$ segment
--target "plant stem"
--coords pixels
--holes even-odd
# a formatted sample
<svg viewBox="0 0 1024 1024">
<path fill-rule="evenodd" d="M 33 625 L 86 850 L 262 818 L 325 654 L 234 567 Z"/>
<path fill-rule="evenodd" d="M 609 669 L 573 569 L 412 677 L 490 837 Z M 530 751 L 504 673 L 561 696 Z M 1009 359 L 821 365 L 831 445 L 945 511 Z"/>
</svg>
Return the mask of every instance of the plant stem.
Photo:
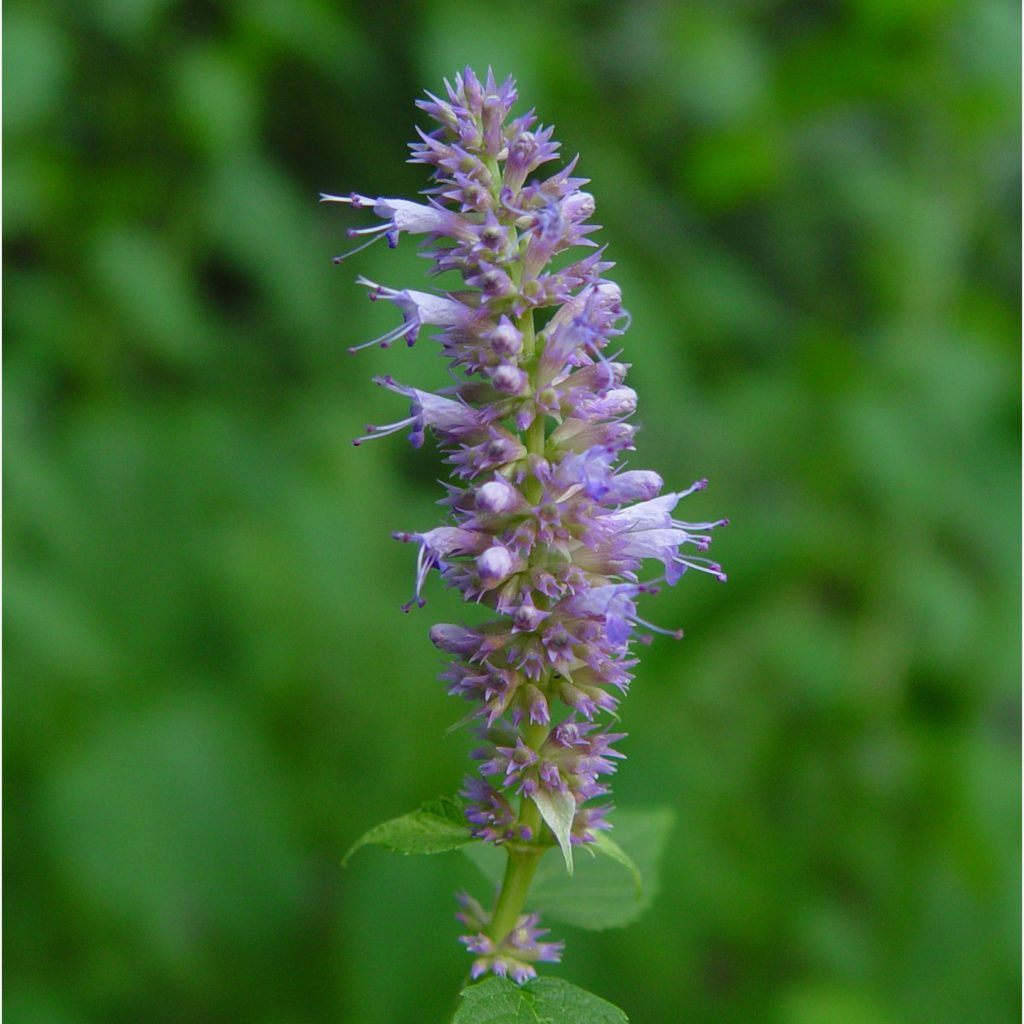
<svg viewBox="0 0 1024 1024">
<path fill-rule="evenodd" d="M 502 884 L 491 917 L 488 933 L 495 942 L 501 942 L 513 928 L 522 912 L 537 864 L 549 846 L 539 844 L 534 848 L 519 846 L 515 848 L 507 847 L 508 859 Z M 538 353 L 532 310 L 527 310 L 517 322 L 523 336 L 523 356 L 533 362 L 531 385 L 536 388 Z M 539 809 L 532 799 L 524 795 L 521 799 L 518 824 L 529 829 L 535 843 L 541 838 L 543 823 Z M 544 415 L 538 415 L 527 430 L 524 441 L 529 455 L 543 456 L 546 442 L 546 424 Z M 550 729 L 547 725 L 531 724 L 524 727 L 524 740 L 532 750 L 539 750 L 547 738 Z M 543 494 L 542 483 L 533 476 L 525 482 L 524 492 L 529 501 L 538 502 Z"/>
<path fill-rule="evenodd" d="M 546 847 L 540 847 L 534 850 L 509 850 L 505 874 L 488 930 L 491 938 L 498 942 L 505 938 L 514 927 L 522 911 L 537 863 L 545 851 Z M 529 805 L 535 807 L 530 800 Z"/>
</svg>

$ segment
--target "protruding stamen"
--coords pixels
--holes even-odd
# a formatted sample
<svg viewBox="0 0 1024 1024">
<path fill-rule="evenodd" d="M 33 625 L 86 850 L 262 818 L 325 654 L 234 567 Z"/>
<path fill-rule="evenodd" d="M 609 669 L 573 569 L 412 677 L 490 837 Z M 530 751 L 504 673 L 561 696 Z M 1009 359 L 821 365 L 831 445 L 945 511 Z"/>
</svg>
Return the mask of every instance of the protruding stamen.
<svg viewBox="0 0 1024 1024">
<path fill-rule="evenodd" d="M 714 577 L 721 582 L 727 581 L 727 576 L 719 564 L 708 559 L 679 556 L 673 560 L 674 564 L 684 566 L 684 570 L 690 568 L 703 572 Z"/>
<path fill-rule="evenodd" d="M 365 349 L 378 345 L 385 350 L 399 338 L 406 337 L 417 329 L 419 325 L 417 321 L 411 320 L 400 325 L 379 337 L 357 345 L 349 347 L 348 352 L 354 354 Z"/>
<path fill-rule="evenodd" d="M 385 223 L 363 228 L 350 228 L 346 230 L 346 234 L 350 237 L 355 237 L 372 234 L 377 235 L 385 233 L 389 230 L 389 225 Z"/>
<path fill-rule="evenodd" d="M 376 200 L 353 192 L 348 196 L 339 196 L 331 194 L 320 193 L 319 198 L 319 202 L 333 202 L 351 205 L 353 209 L 360 209 L 376 206 Z"/>
<path fill-rule="evenodd" d="M 339 265 L 352 256 L 366 249 L 385 236 L 381 234 L 375 234 L 370 238 L 350 251 L 333 257 L 333 263 Z M 366 232 L 358 232 L 361 234 Z"/>
<path fill-rule="evenodd" d="M 407 427 L 414 426 L 416 422 L 416 417 L 409 417 L 394 423 L 381 426 L 375 425 L 367 425 L 366 434 L 357 438 L 352 441 L 353 446 L 358 446 L 368 440 L 388 436 L 397 432 Z"/>
<path fill-rule="evenodd" d="M 384 286 L 369 279 L 362 275 L 358 275 L 355 282 L 370 289 L 368 297 L 371 301 L 375 301 L 380 298 L 392 299 L 400 294 L 397 290 Z"/>
<path fill-rule="evenodd" d="M 684 635 L 683 629 L 678 629 L 672 630 L 657 626 L 638 616 L 633 616 L 631 620 L 635 625 L 640 626 L 654 634 L 669 636 L 677 640 L 681 640 Z"/>
</svg>

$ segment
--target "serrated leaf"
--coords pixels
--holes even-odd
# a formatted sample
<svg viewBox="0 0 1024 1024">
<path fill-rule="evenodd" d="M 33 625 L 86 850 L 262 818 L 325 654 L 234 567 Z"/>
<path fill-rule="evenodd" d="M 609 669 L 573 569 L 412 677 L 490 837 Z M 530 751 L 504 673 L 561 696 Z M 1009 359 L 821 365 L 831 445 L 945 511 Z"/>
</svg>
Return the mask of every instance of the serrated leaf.
<svg viewBox="0 0 1024 1024">
<path fill-rule="evenodd" d="M 545 822 L 550 828 L 556 839 L 562 852 L 567 872 L 570 878 L 573 874 L 573 859 L 570 835 L 576 809 L 576 802 L 574 797 L 569 791 L 548 793 L 544 790 L 538 790 L 531 798 L 538 807 Z"/>
<path fill-rule="evenodd" d="M 358 849 L 367 845 L 381 845 L 393 851 L 407 854 L 432 854 L 456 849 L 475 841 L 466 822 L 461 803 L 448 797 L 424 803 L 418 810 L 374 826 L 354 843 L 342 860 L 343 867 Z"/>
<path fill-rule="evenodd" d="M 622 1010 L 605 1000 L 562 979 L 554 978 L 537 978 L 520 987 L 507 979 L 492 978 L 463 990 L 461 1003 L 451 1024 L 628 1024 L 628 1018 Z"/>
<path fill-rule="evenodd" d="M 617 845 L 632 862 L 643 881 L 642 891 L 638 892 L 635 872 L 611 856 L 577 856 L 574 877 L 567 878 L 560 862 L 545 856 L 538 865 L 528 897 L 528 909 L 540 911 L 545 918 L 592 930 L 622 927 L 635 921 L 651 904 L 658 890 L 658 863 L 663 853 L 674 817 L 670 808 L 654 808 L 643 810 L 620 810 L 612 817 Z M 479 843 L 464 851 L 485 876 L 496 884 L 500 882 L 506 858 L 501 850 L 488 843 Z"/>
</svg>

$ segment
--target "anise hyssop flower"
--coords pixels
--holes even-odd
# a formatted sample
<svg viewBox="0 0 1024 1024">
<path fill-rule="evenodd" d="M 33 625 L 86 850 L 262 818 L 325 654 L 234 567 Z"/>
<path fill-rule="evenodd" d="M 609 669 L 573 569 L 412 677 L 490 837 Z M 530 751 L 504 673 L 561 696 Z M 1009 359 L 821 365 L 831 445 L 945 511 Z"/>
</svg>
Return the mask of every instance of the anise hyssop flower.
<svg viewBox="0 0 1024 1024">
<path fill-rule="evenodd" d="M 531 113 L 509 119 L 517 94 L 511 78 L 499 86 L 490 72 L 482 82 L 467 68 L 445 92 L 417 104 L 438 126 L 411 145 L 413 161 L 433 168 L 433 184 L 422 202 L 357 194 L 321 196 L 323 200 L 374 213 L 381 223 L 348 231 L 362 240 L 354 253 L 383 238 L 393 248 L 404 234 L 421 236 L 435 272 L 458 271 L 465 287 L 444 294 L 390 287 L 359 277 L 371 299 L 394 304 L 402 321 L 382 336 L 352 348 L 415 343 L 424 327 L 434 327 L 455 381 L 435 394 L 380 376 L 376 383 L 407 400 L 408 414 L 387 425 L 370 427 L 356 444 L 403 430 L 417 448 L 430 430 L 451 465 L 446 524 L 395 536 L 418 547 L 414 596 L 405 609 L 421 604 L 424 581 L 432 569 L 492 616 L 474 625 L 435 624 L 430 640 L 453 659 L 443 677 L 451 694 L 468 701 L 481 744 L 473 753 L 478 769 L 464 781 L 467 819 L 476 836 L 496 844 L 587 844 L 608 824 L 608 779 L 621 755 L 614 747 L 625 735 L 608 727 L 631 680 L 630 641 L 663 631 L 638 616 L 637 600 L 692 570 L 725 580 L 719 565 L 705 557 L 711 530 L 727 521 L 688 522 L 675 518 L 676 505 L 707 482 L 665 493 L 657 472 L 624 468 L 624 454 L 633 450 L 636 393 L 625 383 L 627 367 L 611 350 L 628 323 L 618 287 L 603 276 L 612 266 L 592 240 L 595 201 L 574 172 L 576 160 L 546 178 L 534 173 L 556 158 L 558 146 Z M 460 918 L 472 931 L 461 940 L 475 956 L 473 976 L 489 971 L 521 982 L 533 976 L 536 960 L 559 960 L 561 943 L 541 942 L 536 913 L 500 919 L 463 894 Z M 661 563 L 654 579 L 640 579 L 644 562 Z"/>
</svg>

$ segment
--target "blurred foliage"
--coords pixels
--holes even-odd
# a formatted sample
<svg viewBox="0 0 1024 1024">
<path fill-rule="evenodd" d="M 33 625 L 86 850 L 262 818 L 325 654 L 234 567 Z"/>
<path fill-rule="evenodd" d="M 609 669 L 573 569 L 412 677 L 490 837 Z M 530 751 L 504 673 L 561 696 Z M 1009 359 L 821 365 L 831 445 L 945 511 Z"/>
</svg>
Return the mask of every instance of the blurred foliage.
<svg viewBox="0 0 1024 1024">
<path fill-rule="evenodd" d="M 417 95 L 467 63 L 518 76 L 522 96 L 583 160 L 634 325 L 626 340 L 645 427 L 633 465 L 655 467 L 677 487 L 706 474 L 713 484 L 691 511 L 733 519 L 715 544 L 731 582 L 692 579 L 648 604 L 647 615 L 688 635 L 647 649 L 624 719 L 632 737 L 616 791 L 621 806 L 669 801 L 679 815 L 661 899 L 636 926 L 596 936 L 570 930 L 560 974 L 626 1008 L 635 1023 L 906 1024 L 1015 1021 L 1019 1007 L 1019 372 L 1019 10 L 1007 0 L 886 0 L 351 4 L 314 0 L 97 0 L 92 4 L 8 2 L 5 14 L 6 472 L 6 1001 L 9 1024 L 439 1022 L 466 971 L 450 894 L 463 884 L 487 898 L 465 857 L 398 859 L 372 850 L 342 873 L 339 856 L 366 827 L 458 787 L 470 739 L 444 730 L 463 713 L 437 685 L 427 625 L 462 613 L 435 581 L 426 612 L 400 615 L 412 581 L 411 555 L 389 533 L 436 523 L 440 462 L 393 439 L 353 450 L 347 439 L 402 412 L 368 377 L 387 368 L 410 383 L 437 385 L 445 373 L 431 345 L 350 359 L 343 350 L 395 322 L 352 284 L 354 272 L 413 287 L 427 268 L 410 242 L 331 267 L 353 217 L 315 202 L 318 189 L 409 196 L 426 186 L 422 170 L 403 163 Z"/>
</svg>

